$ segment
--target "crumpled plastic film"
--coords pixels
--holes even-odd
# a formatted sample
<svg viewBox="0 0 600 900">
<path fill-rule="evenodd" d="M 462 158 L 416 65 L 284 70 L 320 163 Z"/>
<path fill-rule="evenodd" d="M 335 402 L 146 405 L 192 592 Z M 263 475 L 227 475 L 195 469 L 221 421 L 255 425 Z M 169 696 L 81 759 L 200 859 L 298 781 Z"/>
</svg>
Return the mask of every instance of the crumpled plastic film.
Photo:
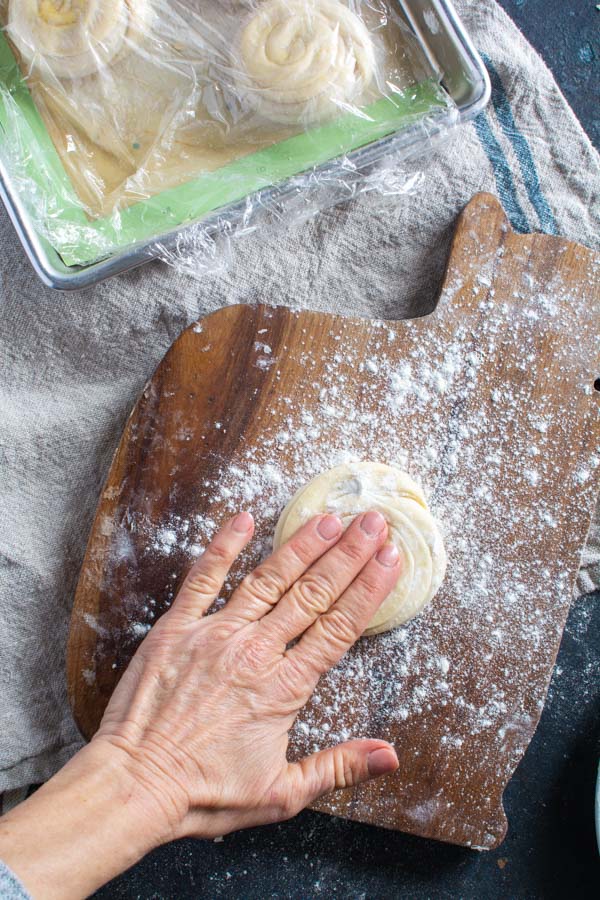
<svg viewBox="0 0 600 900">
<path fill-rule="evenodd" d="M 250 233 L 259 229 L 266 234 L 287 227 L 297 227 L 326 209 L 351 200 L 368 193 L 375 195 L 377 203 L 383 214 L 387 214 L 396 207 L 401 197 L 415 193 L 427 177 L 423 168 L 424 153 L 422 148 L 399 159 L 393 155 L 384 158 L 368 172 L 359 170 L 346 159 L 337 161 L 337 173 L 335 177 L 323 178 L 319 172 L 291 178 L 283 189 L 276 188 L 254 194 L 238 207 L 229 211 L 226 217 L 219 217 L 190 225 L 176 235 L 153 244 L 150 255 L 160 259 L 180 272 L 197 279 L 226 270 L 232 258 L 237 243 Z"/>
<path fill-rule="evenodd" d="M 284 227 L 367 190 L 393 198 L 413 189 L 423 175 L 432 138 L 449 133 L 459 115 L 393 0 L 85 0 L 0 0 L 0 20 L 4 29 L 0 46 L 0 160 L 10 182 L 34 217 L 38 232 L 48 239 L 68 265 L 82 265 L 141 244 L 151 244 L 152 253 L 197 274 L 224 262 L 226 245 L 261 227 Z"/>
</svg>

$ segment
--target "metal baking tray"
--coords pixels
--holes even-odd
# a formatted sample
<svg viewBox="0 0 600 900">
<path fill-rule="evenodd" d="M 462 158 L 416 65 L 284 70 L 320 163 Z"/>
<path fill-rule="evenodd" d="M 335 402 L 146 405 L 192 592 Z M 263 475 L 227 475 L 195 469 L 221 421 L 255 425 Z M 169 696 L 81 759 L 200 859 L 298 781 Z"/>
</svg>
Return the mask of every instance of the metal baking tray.
<svg viewBox="0 0 600 900">
<path fill-rule="evenodd" d="M 473 119 L 488 103 L 491 90 L 487 71 L 464 28 L 450 0 L 397 0 L 403 15 L 434 70 L 440 72 L 442 85 L 457 106 L 460 123 Z M 53 247 L 38 233 L 14 182 L 0 159 L 0 195 L 31 264 L 44 284 L 58 290 L 76 290 L 88 287 L 112 276 L 130 270 L 158 256 L 157 244 L 168 248 L 174 245 L 189 223 L 173 231 L 155 236 L 150 240 L 133 245 L 116 254 L 86 266 L 67 266 Z M 359 167 L 367 167 L 384 152 L 405 154 L 422 140 L 422 133 L 417 126 L 410 127 L 347 154 Z M 242 201 L 221 208 L 202 220 L 207 228 L 228 217 L 234 220 L 246 204 Z M 278 187 L 278 199 L 282 198 L 282 189 Z"/>
</svg>

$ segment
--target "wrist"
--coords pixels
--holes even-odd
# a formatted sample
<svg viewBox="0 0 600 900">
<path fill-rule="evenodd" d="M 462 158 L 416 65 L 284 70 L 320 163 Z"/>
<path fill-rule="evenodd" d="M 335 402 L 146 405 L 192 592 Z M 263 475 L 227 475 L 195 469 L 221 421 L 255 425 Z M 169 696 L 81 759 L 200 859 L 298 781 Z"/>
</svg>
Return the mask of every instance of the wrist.
<svg viewBox="0 0 600 900">
<path fill-rule="evenodd" d="M 139 858 L 159 846 L 173 839 L 182 814 L 172 798 L 172 791 L 158 773 L 151 773 L 127 751 L 107 739 L 95 738 L 81 752 L 80 766 L 87 771 L 94 770 L 96 774 L 95 781 L 110 786 L 111 810 L 120 824 L 120 830 Z"/>
<path fill-rule="evenodd" d="M 27 800 L 0 821 L 0 857 L 15 873 L 34 897 L 67 899 L 89 895 L 100 886 L 134 864 L 152 849 L 169 838 L 168 825 L 151 802 L 148 794 L 124 764 L 121 751 L 103 742 L 93 742 L 80 751 L 59 773 Z"/>
</svg>

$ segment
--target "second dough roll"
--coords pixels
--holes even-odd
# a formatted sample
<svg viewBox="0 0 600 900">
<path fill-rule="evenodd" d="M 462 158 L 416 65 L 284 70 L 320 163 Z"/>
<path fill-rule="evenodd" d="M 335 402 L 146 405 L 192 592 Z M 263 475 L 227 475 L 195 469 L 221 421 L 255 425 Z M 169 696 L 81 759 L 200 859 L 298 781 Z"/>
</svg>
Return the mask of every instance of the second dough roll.
<svg viewBox="0 0 600 900">
<path fill-rule="evenodd" d="M 358 99 L 373 78 L 375 63 L 374 50 L 370 34 L 360 17 L 338 0 L 267 0 L 242 28 L 237 48 L 238 86 L 241 94 L 258 112 L 271 121 L 293 125 L 319 122 L 343 111 L 344 107 Z"/>
</svg>

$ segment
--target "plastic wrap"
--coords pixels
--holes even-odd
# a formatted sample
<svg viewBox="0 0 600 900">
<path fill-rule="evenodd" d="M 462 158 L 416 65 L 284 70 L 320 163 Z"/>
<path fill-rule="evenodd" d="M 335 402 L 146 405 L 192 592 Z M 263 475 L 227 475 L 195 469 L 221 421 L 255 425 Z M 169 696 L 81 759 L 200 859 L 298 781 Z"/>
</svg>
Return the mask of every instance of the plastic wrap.
<svg viewBox="0 0 600 900">
<path fill-rule="evenodd" d="M 23 197 L 41 235 L 48 239 L 67 265 L 82 265 L 145 242 L 153 242 L 153 253 L 199 271 L 221 259 L 223 242 L 265 225 L 286 225 L 364 190 L 394 195 L 411 188 L 421 175 L 415 153 L 424 162 L 431 135 L 445 132 L 457 119 L 456 111 L 394 0 L 173 0 L 0 0 L 4 37 L 0 43 L 0 153 L 14 189 Z M 414 162 L 407 171 L 396 165 L 411 150 Z M 182 226 L 197 223 L 182 236 Z"/>
</svg>

